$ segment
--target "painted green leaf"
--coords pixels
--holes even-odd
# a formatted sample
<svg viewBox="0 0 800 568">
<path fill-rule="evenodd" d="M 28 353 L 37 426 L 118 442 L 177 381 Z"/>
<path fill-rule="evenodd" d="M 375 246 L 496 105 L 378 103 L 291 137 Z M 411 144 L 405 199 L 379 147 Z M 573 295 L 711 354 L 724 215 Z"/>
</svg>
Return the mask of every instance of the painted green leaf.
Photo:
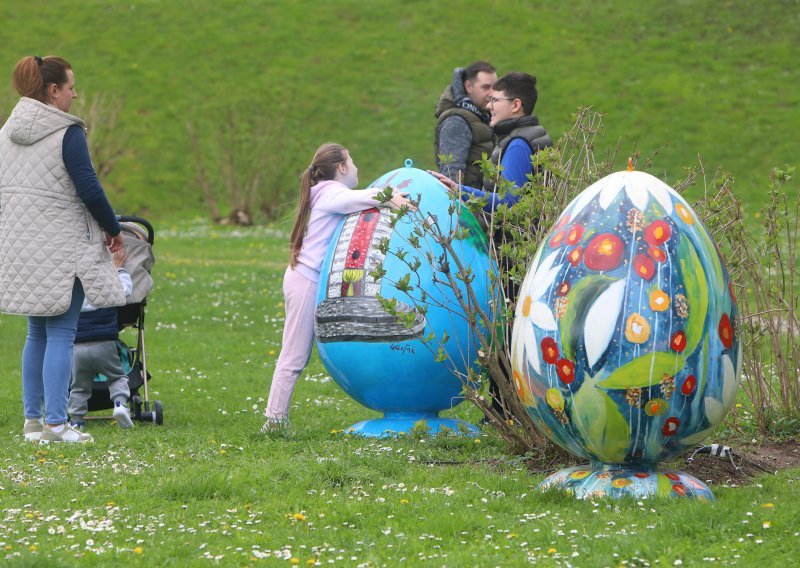
<svg viewBox="0 0 800 568">
<path fill-rule="evenodd" d="M 687 355 L 692 353 L 702 339 L 709 302 L 709 291 L 706 273 L 695 248 L 686 235 L 681 238 L 678 248 L 678 256 L 689 305 L 689 315 L 684 329 L 687 343 L 685 351 Z M 711 250 L 716 258 L 713 245 Z"/>
<path fill-rule="evenodd" d="M 662 497 L 667 497 L 671 496 L 673 490 L 671 481 L 666 475 L 662 473 L 657 473 L 657 496 Z"/>
<path fill-rule="evenodd" d="M 575 395 L 571 409 L 572 418 L 575 426 L 581 433 L 588 450 L 600 460 L 609 463 L 621 463 L 624 459 L 628 447 L 630 443 L 630 426 L 612 399 L 604 392 L 597 388 L 597 381 L 586 376 L 583 385 Z"/>
<path fill-rule="evenodd" d="M 595 301 L 615 280 L 610 277 L 601 275 L 584 278 L 577 283 L 567 295 L 568 303 L 565 311 L 559 322 L 559 330 L 561 335 L 563 356 L 574 362 L 574 356 L 579 339 L 583 336 L 583 327 L 586 314 Z"/>
<path fill-rule="evenodd" d="M 599 382 L 600 386 L 606 389 L 614 389 L 643 388 L 658 384 L 662 380 L 663 374 L 674 375 L 683 368 L 685 361 L 680 354 L 669 352 L 654 352 L 639 357 L 621 367 Z"/>
</svg>

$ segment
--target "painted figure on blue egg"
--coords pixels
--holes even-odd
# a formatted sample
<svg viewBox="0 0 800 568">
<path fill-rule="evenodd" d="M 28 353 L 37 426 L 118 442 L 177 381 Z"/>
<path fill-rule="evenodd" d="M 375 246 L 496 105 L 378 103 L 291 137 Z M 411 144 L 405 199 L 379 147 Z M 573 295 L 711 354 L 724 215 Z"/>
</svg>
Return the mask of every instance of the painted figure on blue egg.
<svg viewBox="0 0 800 568">
<path fill-rule="evenodd" d="M 358 183 L 358 170 L 347 149 L 338 144 L 326 143 L 317 150 L 310 165 L 301 175 L 300 198 L 295 222 L 291 235 L 291 247 L 290 262 L 284 276 L 283 285 L 285 312 L 285 321 L 281 350 L 273 376 L 266 413 L 266 419 L 262 432 L 286 425 L 292 393 L 298 377 L 309 361 L 314 341 L 314 324 L 315 298 L 320 269 L 332 237 L 341 219 L 349 214 L 378 206 L 377 196 L 383 188 L 353 191 Z M 387 205 L 395 210 L 404 206 L 413 207 L 404 194 L 396 192 Z"/>
</svg>

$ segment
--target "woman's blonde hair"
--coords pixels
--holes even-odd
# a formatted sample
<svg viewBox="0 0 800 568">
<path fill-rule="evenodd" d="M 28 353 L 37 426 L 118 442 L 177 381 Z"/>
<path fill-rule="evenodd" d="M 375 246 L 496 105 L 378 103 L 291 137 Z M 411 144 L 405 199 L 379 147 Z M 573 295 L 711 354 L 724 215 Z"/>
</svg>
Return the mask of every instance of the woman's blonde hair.
<svg viewBox="0 0 800 568">
<path fill-rule="evenodd" d="M 319 147 L 315 153 L 310 166 L 300 175 L 300 199 L 297 210 L 296 217 L 290 240 L 291 245 L 290 260 L 290 266 L 294 268 L 297 264 L 307 226 L 308 217 L 310 212 L 310 188 L 320 182 L 335 179 L 337 167 L 341 164 L 346 163 L 348 152 L 346 148 L 339 144 L 333 143 L 326 143 Z"/>
</svg>

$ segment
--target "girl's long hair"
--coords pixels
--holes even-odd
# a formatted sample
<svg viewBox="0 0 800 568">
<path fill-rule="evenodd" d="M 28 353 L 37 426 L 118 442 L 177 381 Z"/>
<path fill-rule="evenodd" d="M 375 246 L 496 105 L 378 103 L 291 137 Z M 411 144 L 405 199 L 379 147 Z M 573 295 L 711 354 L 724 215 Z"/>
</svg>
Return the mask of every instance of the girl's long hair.
<svg viewBox="0 0 800 568">
<path fill-rule="evenodd" d="M 296 217 L 290 240 L 291 247 L 290 258 L 290 265 L 293 269 L 297 264 L 307 226 L 308 218 L 310 211 L 310 189 L 319 182 L 334 179 L 338 165 L 347 162 L 347 149 L 336 143 L 325 143 L 315 153 L 310 166 L 303 172 L 300 178 L 300 199 L 297 210 Z"/>
</svg>

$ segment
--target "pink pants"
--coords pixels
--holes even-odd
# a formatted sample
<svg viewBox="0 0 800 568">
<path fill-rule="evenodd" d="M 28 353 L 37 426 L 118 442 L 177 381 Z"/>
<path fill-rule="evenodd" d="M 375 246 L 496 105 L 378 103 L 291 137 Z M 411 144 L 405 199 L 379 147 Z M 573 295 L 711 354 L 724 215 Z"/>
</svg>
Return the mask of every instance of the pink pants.
<svg viewBox="0 0 800 568">
<path fill-rule="evenodd" d="M 289 267 L 284 274 L 283 289 L 285 308 L 285 322 L 281 349 L 273 376 L 266 412 L 268 418 L 283 420 L 287 419 L 292 393 L 298 378 L 310 359 L 314 340 L 314 319 L 317 284 Z"/>
</svg>

